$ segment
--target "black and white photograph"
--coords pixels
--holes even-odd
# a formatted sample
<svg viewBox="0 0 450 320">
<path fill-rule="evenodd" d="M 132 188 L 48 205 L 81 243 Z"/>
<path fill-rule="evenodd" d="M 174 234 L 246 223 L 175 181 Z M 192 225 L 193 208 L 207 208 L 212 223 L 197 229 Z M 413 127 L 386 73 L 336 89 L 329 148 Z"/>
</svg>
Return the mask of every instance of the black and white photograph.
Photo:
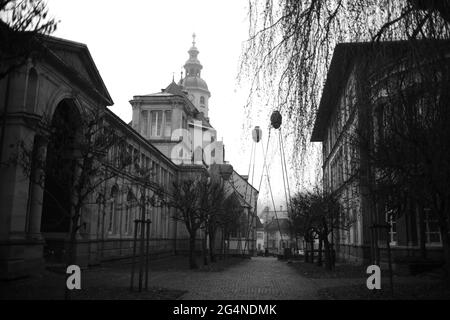
<svg viewBox="0 0 450 320">
<path fill-rule="evenodd" d="M 283 301 L 293 306 L 306 300 L 450 300 L 450 0 L 164 0 L 0 0 L 0 301 L 47 300 L 120 300 L 171 301 L 158 306 L 169 319 L 266 317 L 273 319 L 284 318 Z"/>
</svg>

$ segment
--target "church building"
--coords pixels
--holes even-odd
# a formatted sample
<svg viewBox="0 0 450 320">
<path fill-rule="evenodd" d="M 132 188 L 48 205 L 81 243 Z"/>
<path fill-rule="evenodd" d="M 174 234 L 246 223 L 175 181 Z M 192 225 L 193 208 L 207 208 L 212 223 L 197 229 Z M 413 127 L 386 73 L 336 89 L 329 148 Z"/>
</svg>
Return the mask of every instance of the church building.
<svg viewBox="0 0 450 320">
<path fill-rule="evenodd" d="M 177 83 L 173 80 L 166 88 L 157 93 L 134 96 L 130 103 L 133 108 L 132 127 L 174 162 L 178 164 L 210 164 L 215 163 L 220 164 L 224 163 L 224 147 L 223 142 L 217 140 L 217 132 L 211 124 L 208 116 L 210 92 L 206 83 L 201 77 L 202 66 L 197 56 L 199 52 L 196 46 L 194 33 L 192 45 L 188 52 L 189 57 L 184 66 L 186 76 Z"/>
<path fill-rule="evenodd" d="M 136 204 L 138 197 L 153 200 L 144 209 L 145 217 L 151 220 L 150 255 L 155 256 L 168 255 L 187 250 L 189 241 L 185 225 L 173 218 L 176 209 L 161 205 L 160 192 L 171 198 L 171 187 L 175 181 L 204 174 L 212 175 L 212 169 L 233 171 L 231 165 L 226 163 L 223 143 L 217 140 L 217 133 L 211 124 L 208 116 L 210 92 L 201 75 L 202 66 L 197 57 L 199 52 L 195 45 L 195 36 L 185 67 L 185 76 L 178 83 L 174 81 L 158 93 L 134 96 L 130 102 L 133 110 L 131 123 L 127 124 L 107 108 L 113 101 L 85 44 L 48 36 L 38 36 L 35 49 L 25 63 L 15 68 L 0 80 L 0 121 L 0 277 L 8 279 L 18 278 L 42 271 L 46 266 L 65 263 L 69 245 L 74 245 L 75 262 L 81 266 L 94 265 L 113 259 L 130 257 L 133 251 L 133 237 L 136 228 L 133 222 L 141 216 L 142 208 Z M 84 151 L 78 142 L 85 133 L 79 123 L 96 121 L 91 115 L 101 115 L 101 123 L 123 139 L 120 144 L 98 154 L 99 159 L 105 159 L 105 174 L 113 174 L 87 194 L 82 206 L 77 208 L 80 218 L 73 240 L 72 202 L 77 199 L 73 182 L 79 182 L 82 169 L 75 169 Z M 24 145 L 29 156 L 29 167 L 17 162 L 19 152 Z M 244 194 L 245 206 L 256 206 L 257 193 L 255 189 L 251 200 Z M 151 176 L 141 177 L 139 167 L 151 170 Z M 56 178 L 62 172 L 68 176 L 62 186 Z M 130 163 L 121 164 L 124 158 L 132 159 Z M 64 144 L 63 152 L 56 147 Z M 145 190 L 141 187 L 145 178 Z M 255 210 L 246 210 L 250 214 Z"/>
</svg>

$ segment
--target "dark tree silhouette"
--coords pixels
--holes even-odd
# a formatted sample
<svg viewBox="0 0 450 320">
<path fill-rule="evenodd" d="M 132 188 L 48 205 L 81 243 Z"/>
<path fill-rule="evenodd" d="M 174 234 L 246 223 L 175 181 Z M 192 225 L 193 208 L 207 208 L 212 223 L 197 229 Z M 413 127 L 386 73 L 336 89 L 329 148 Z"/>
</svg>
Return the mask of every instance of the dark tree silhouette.
<svg viewBox="0 0 450 320">
<path fill-rule="evenodd" d="M 280 110 L 284 115 L 285 134 L 292 138 L 294 147 L 291 162 L 296 175 L 304 172 L 305 164 L 310 162 L 316 153 L 310 152 L 314 148 L 309 141 L 324 82 L 335 45 L 340 42 L 408 40 L 414 45 L 414 39 L 449 39 L 450 0 L 421 0 L 377 1 L 373 0 L 357 1 L 333 0 L 292 0 L 264 1 L 250 0 L 248 12 L 249 22 L 249 38 L 242 51 L 240 80 L 250 80 L 251 89 L 246 107 L 249 119 L 256 104 L 264 103 L 269 108 Z"/>
<path fill-rule="evenodd" d="M 58 22 L 53 18 L 49 17 L 48 10 L 45 2 L 41 0 L 0 0 L 0 80 L 13 70 L 25 64 L 28 59 L 33 53 L 35 55 L 41 53 L 42 47 L 38 45 L 39 40 L 39 36 L 52 34 L 56 29 Z"/>
</svg>

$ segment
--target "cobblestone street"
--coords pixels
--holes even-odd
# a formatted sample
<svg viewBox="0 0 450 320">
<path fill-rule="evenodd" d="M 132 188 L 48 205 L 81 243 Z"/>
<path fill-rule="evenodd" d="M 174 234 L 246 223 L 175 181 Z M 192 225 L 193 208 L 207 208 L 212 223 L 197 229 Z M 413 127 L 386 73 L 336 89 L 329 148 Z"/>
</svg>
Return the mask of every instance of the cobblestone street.
<svg viewBox="0 0 450 320">
<path fill-rule="evenodd" d="M 303 277 L 296 272 L 284 262 L 272 257 L 254 257 L 252 259 L 231 267 L 222 272 L 196 272 L 184 271 L 167 273 L 163 271 L 158 272 L 154 272 L 151 276 L 152 285 L 161 286 L 173 289 L 186 290 L 189 291 L 180 298 L 193 300 L 212 299 L 235 299 L 239 300 L 252 299 L 275 299 L 282 300 L 305 299 L 315 299 L 317 288 L 313 281 Z"/>
<path fill-rule="evenodd" d="M 82 270 L 81 281 L 82 289 L 74 293 L 73 299 L 169 299 L 200 300 L 227 299 L 244 300 L 251 299 L 260 300 L 267 299 L 274 300 L 318 299 L 317 292 L 320 286 L 316 279 L 309 279 L 301 275 L 293 268 L 284 261 L 280 261 L 272 257 L 255 257 L 251 259 L 229 258 L 196 270 L 187 269 L 188 261 L 186 256 L 173 256 L 152 261 L 149 276 L 149 286 L 153 291 L 164 290 L 176 293 L 174 295 L 162 296 L 144 292 L 140 293 L 136 292 L 130 293 L 129 288 L 131 264 L 126 261 L 121 261 L 106 263 L 99 267 L 94 267 Z M 0 283 L 0 299 L 64 299 L 65 276 L 63 272 L 57 273 L 46 271 L 42 276 Z"/>
</svg>

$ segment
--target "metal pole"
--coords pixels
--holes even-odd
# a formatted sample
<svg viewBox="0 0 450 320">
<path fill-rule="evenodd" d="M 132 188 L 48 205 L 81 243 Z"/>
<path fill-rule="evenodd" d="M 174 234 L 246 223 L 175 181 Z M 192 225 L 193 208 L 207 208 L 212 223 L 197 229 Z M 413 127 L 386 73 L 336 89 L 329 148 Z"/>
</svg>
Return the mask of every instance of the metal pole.
<svg viewBox="0 0 450 320">
<path fill-rule="evenodd" d="M 150 224 L 151 222 L 148 218 L 145 222 L 146 228 L 146 258 L 145 281 L 145 289 L 147 292 L 148 288 L 148 284 L 149 260 L 149 247 L 150 229 Z"/>
<path fill-rule="evenodd" d="M 132 264 L 131 279 L 130 284 L 130 288 L 131 292 L 133 290 L 134 278 L 135 260 L 136 251 L 137 235 L 138 224 L 138 220 L 134 220 L 135 226 L 134 230 L 133 247 Z"/>
<path fill-rule="evenodd" d="M 145 215 L 145 199 L 143 196 L 141 199 L 141 217 L 140 224 L 141 222 L 140 243 L 140 249 L 139 270 L 139 292 L 143 291 L 142 290 L 143 273 L 144 255 L 144 248 L 145 240 L 144 242 L 145 228 L 145 219 L 144 221 Z"/>
<path fill-rule="evenodd" d="M 390 279 L 390 283 L 392 297 L 394 295 L 393 280 L 392 264 L 391 257 L 390 238 L 389 229 L 391 228 L 389 227 L 386 228 L 387 232 L 387 244 L 388 260 Z"/>
</svg>

